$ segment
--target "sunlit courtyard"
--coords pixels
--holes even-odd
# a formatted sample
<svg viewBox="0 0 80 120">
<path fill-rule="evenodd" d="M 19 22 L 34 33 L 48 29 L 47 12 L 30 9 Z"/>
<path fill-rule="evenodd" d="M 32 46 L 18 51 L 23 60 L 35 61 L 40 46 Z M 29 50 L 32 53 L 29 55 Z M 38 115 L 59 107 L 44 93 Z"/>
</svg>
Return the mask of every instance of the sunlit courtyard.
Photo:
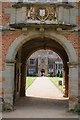
<svg viewBox="0 0 80 120">
<path fill-rule="evenodd" d="M 27 83 L 32 85 L 29 86 L 28 84 L 28 86 L 30 87 L 26 88 L 26 96 L 30 96 L 34 97 L 45 98 L 56 99 L 54 98 L 58 99 L 62 99 L 63 98 L 63 78 L 53 77 L 54 78 L 50 77 L 35 77 L 37 78 L 32 77 L 28 77 L 26 80 L 26 87 L 27 85 Z M 62 83 L 62 84 L 59 84 L 60 80 Z"/>
</svg>

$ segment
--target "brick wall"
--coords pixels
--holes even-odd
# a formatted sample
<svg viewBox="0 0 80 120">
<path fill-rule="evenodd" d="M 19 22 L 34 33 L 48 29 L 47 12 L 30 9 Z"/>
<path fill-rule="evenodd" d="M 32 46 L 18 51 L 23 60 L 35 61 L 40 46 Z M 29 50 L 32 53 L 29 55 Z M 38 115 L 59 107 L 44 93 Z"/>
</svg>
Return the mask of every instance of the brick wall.
<svg viewBox="0 0 80 120">
<path fill-rule="evenodd" d="M 18 31 L 9 31 L 3 32 L 2 39 L 3 40 L 2 43 L 3 47 L 1 48 L 3 48 L 2 53 L 3 51 L 3 60 L 5 63 L 5 57 L 7 53 L 9 47 L 14 40 L 19 36 L 21 32 L 17 30 Z M 3 12 L 2 17 L 3 17 L 2 21 L 3 25 L 9 24 L 10 16 L 10 14 L 5 14 L 5 8 L 10 8 L 11 7 L 11 3 L 7 2 L 3 2 L 2 5 L 2 14 Z M 70 33 L 72 34 L 68 33 L 70 34 L 65 34 L 65 37 L 69 40 L 70 40 L 74 47 L 76 51 L 76 52 L 78 56 L 78 39 L 77 35 L 73 33 L 74 34 Z M 80 21 L 80 16 L 77 16 L 77 22 L 79 25 Z M 80 2 L 75 4 L 77 4 L 77 7 L 80 7 Z"/>
<path fill-rule="evenodd" d="M 78 74 L 79 82 L 78 81 L 79 85 L 78 83 L 79 89 L 79 102 L 80 100 L 80 31 L 78 34 L 78 56 L 79 68 L 79 76 Z M 77 2 L 77 6 L 79 9 L 79 13 L 78 11 L 79 15 L 78 17 L 77 15 L 77 19 L 78 27 L 80 27 L 80 0 L 78 4 Z"/>
<path fill-rule="evenodd" d="M 0 31 L 0 72 L 2 69 L 2 33 Z"/>
<path fill-rule="evenodd" d="M 6 56 L 7 52 L 8 51 L 9 47 L 13 41 L 21 34 L 21 31 L 7 31 L 7 32 L 3 32 L 3 35 L 2 35 L 2 56 L 3 56 L 2 58 L 3 58 L 3 63 L 5 62 L 5 56 Z M 68 40 L 70 40 L 73 46 L 74 46 L 77 55 L 78 55 L 78 36 L 76 34 L 65 34 L 65 36 Z M 4 70 L 4 66 L 3 66 L 3 70 Z M 3 64 L 4 65 L 4 64 Z"/>
<path fill-rule="evenodd" d="M 3 32 L 2 37 L 2 56 L 3 64 L 3 68 L 1 69 L 5 70 L 4 69 L 5 58 L 8 51 L 9 47 L 11 44 L 21 33 L 20 31 L 5 31 L 7 32 Z"/>
<path fill-rule="evenodd" d="M 80 1 L 78 2 L 76 2 L 76 7 L 79 8 L 80 8 Z"/>
<path fill-rule="evenodd" d="M 10 45 L 11 45 L 12 42 L 19 36 L 20 32 L 18 31 L 3 31 L 1 36 L 0 34 L 0 46 L 1 44 L 0 49 L 0 71 L 4 71 L 5 67 L 4 69 L 5 63 L 5 58 Z M 3 26 L 5 26 L 9 24 L 10 20 L 10 14 L 6 14 L 5 12 L 5 8 L 10 8 L 11 7 L 11 3 L 7 2 L 3 2 L 1 7 L 1 4 L 0 7 L 0 12 L 2 12 L 2 15 L 0 17 L 0 24 Z M 1 75 L 0 73 L 0 83 L 2 83 L 5 79 L 4 75 L 3 74 Z M 2 88 L 0 85 L 0 95 L 1 97 L 4 93 L 3 85 Z M 2 10 L 1 8 L 2 6 Z"/>
<path fill-rule="evenodd" d="M 0 3 L 0 26 L 2 23 L 2 3 Z"/>
<path fill-rule="evenodd" d="M 76 6 L 79 10 L 78 11 L 78 16 L 76 18 L 77 25 L 80 26 L 80 0 L 76 5 Z"/>
<path fill-rule="evenodd" d="M 19 36 L 21 32 L 17 30 L 18 31 L 9 31 L 3 32 L 2 39 L 2 44 L 3 48 L 2 46 L 3 58 L 4 63 L 5 61 L 5 57 L 7 53 L 9 47 L 14 40 Z M 9 24 L 10 16 L 10 14 L 5 14 L 5 8 L 10 8 L 11 7 L 11 3 L 7 2 L 3 2 L 2 5 L 2 14 L 3 12 L 2 17 L 3 18 L 2 21 L 3 25 Z M 78 39 L 77 35 L 73 33 L 74 34 L 70 33 L 72 34 L 68 33 L 70 34 L 65 34 L 65 37 L 69 40 L 70 40 L 74 47 L 76 51 L 76 52 L 78 56 Z M 79 25 L 80 21 L 80 16 L 77 16 L 77 22 Z M 77 7 L 80 7 L 80 2 L 75 4 L 77 4 Z"/>
<path fill-rule="evenodd" d="M 74 33 L 68 33 L 64 35 L 67 39 L 68 40 L 71 42 L 75 50 L 77 55 L 78 55 L 78 34 Z"/>
<path fill-rule="evenodd" d="M 79 102 L 80 100 L 80 33 L 79 31 L 78 38 L 78 57 L 79 67 L 78 76 L 79 80 L 78 84 L 79 90 Z"/>
<path fill-rule="evenodd" d="M 10 8 L 11 7 L 11 3 L 9 2 L 3 2 L 2 5 L 2 24 L 5 25 L 9 24 L 10 18 L 10 14 L 6 14 L 5 12 L 5 8 Z"/>
<path fill-rule="evenodd" d="M 1 41 L 1 37 L 0 40 L 0 46 L 1 44 L 2 46 L 2 55 L 1 53 L 1 45 L 0 47 L 0 71 L 2 68 L 3 72 L 5 68 L 5 58 L 8 51 L 9 47 L 14 40 L 21 34 L 21 31 L 17 30 L 15 31 L 4 31 L 2 35 L 2 44 Z M 78 35 L 73 33 L 69 34 L 71 33 L 67 34 L 69 33 L 65 34 L 65 37 L 69 40 L 70 40 L 75 49 L 76 53 L 79 57 L 78 56 L 79 60 L 79 65 L 80 63 L 80 45 L 79 36 L 76 36 Z M 3 8 L 7 8 L 11 7 L 11 5 L 8 1 L 8 3 L 3 2 L 5 3 L 2 3 L 2 24 L 5 25 L 9 24 L 10 18 L 10 14 L 5 14 L 5 9 Z M 80 25 L 80 16 L 77 16 L 76 21 L 77 19 L 77 24 Z M 80 1 L 77 5 L 77 7 L 79 7 L 80 9 Z M 0 94 L 4 93 L 3 92 L 3 88 L 2 91 L 0 88 Z M 0 78 L 0 81 L 3 81 L 4 80 L 4 76 L 3 78 Z M 1 19 L 0 17 L 0 21 L 1 23 Z M 1 63 L 2 60 L 4 62 Z M 1 12 L 1 8 L 0 10 Z"/>
</svg>

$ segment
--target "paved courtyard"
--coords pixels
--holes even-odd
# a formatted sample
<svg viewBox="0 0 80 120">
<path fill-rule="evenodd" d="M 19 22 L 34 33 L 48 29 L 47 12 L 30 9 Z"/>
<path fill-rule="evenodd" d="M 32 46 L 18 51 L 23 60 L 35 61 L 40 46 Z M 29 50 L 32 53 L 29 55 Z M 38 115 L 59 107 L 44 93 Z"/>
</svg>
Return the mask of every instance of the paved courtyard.
<svg viewBox="0 0 80 120">
<path fill-rule="evenodd" d="M 26 94 L 30 94 L 27 97 L 21 98 L 16 102 L 15 107 L 14 105 L 15 110 L 11 112 L 4 112 L 3 115 L 4 118 L 78 118 L 78 116 L 68 112 L 68 99 L 63 99 L 62 94 L 52 83 L 47 77 L 39 77 L 41 78 L 37 78 L 34 82 L 28 89 Z M 33 97 L 34 96 L 36 97 Z M 39 97 L 41 98 L 38 98 Z"/>
</svg>

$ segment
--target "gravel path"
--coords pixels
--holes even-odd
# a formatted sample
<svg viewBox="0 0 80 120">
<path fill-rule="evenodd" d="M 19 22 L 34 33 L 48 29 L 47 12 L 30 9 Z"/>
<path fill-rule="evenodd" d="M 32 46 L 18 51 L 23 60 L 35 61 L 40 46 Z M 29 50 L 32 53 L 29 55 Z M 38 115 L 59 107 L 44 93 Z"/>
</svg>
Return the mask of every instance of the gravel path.
<svg viewBox="0 0 80 120">
<path fill-rule="evenodd" d="M 59 98 L 57 99 L 62 98 L 63 95 L 56 87 L 47 77 L 37 77 L 33 84 L 28 88 L 26 92 L 26 96 L 38 97 L 43 98 L 49 98 L 53 99 L 54 98 Z"/>
</svg>

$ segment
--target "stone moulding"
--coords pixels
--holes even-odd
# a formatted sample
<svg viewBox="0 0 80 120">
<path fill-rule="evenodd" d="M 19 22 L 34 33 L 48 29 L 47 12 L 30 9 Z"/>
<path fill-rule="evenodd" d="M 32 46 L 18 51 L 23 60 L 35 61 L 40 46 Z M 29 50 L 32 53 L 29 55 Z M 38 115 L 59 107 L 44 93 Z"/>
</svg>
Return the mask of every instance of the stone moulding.
<svg viewBox="0 0 80 120">
<path fill-rule="evenodd" d="M 68 67 L 74 68 L 78 67 L 78 63 L 69 63 L 68 61 L 67 65 L 68 63 Z"/>
</svg>

